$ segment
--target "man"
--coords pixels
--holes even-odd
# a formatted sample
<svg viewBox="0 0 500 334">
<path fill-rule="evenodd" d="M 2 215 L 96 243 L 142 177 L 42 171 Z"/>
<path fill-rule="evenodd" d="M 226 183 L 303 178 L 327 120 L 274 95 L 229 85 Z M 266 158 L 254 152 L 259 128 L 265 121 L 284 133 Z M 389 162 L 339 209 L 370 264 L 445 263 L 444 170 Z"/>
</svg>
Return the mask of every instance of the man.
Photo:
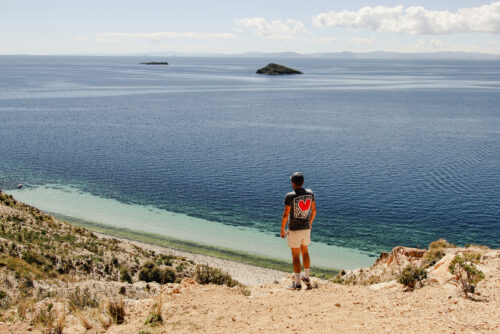
<svg viewBox="0 0 500 334">
<path fill-rule="evenodd" d="M 294 283 L 287 289 L 297 290 L 301 290 L 301 279 L 306 284 L 307 289 L 311 289 L 311 285 L 309 276 L 310 264 L 310 259 L 308 251 L 308 246 L 310 243 L 310 237 L 311 229 L 316 213 L 315 197 L 313 192 L 309 189 L 302 188 L 304 181 L 304 177 L 302 173 L 296 171 L 290 178 L 293 191 L 286 194 L 285 199 L 285 208 L 283 214 L 281 226 L 281 237 L 284 238 L 288 237 L 288 245 L 291 249 L 292 253 L 294 273 Z M 300 257 L 301 253 L 304 267 L 304 274 L 301 275 L 301 264 Z M 288 221 L 288 233 L 285 229 Z"/>
</svg>

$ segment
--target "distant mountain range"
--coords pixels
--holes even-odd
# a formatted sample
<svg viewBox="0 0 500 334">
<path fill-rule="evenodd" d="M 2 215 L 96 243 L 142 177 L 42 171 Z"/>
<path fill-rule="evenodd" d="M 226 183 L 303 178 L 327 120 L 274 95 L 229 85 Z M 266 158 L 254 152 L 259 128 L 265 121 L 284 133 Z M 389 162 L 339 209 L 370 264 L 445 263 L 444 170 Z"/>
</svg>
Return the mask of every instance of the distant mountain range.
<svg viewBox="0 0 500 334">
<path fill-rule="evenodd" d="M 342 59 L 433 59 L 478 60 L 500 60 L 500 54 L 492 54 L 468 52 L 438 52 L 416 53 L 404 53 L 379 51 L 356 53 L 354 52 L 345 51 L 341 52 L 310 53 L 305 54 L 294 52 L 273 52 L 269 53 L 263 52 L 248 52 L 237 54 L 194 53 L 172 52 L 156 52 L 134 53 L 120 54 L 98 53 L 74 54 L 66 54 L 60 56 L 125 56 L 148 57 L 160 57 L 164 58 L 181 57 L 227 57 L 250 58 L 282 59 L 305 58 Z M 12 56 L 31 56 L 26 53 L 21 55 L 9 55 Z"/>
<path fill-rule="evenodd" d="M 228 57 L 251 58 L 274 58 L 278 59 L 289 58 L 314 58 L 337 59 L 446 59 L 469 60 L 500 60 L 500 55 L 492 54 L 465 52 L 440 52 L 418 53 L 403 53 L 379 51 L 359 53 L 344 51 L 342 52 L 336 52 L 316 53 L 304 54 L 293 52 L 279 52 L 275 53 L 255 52 L 249 52 L 238 54 L 215 54 L 171 53 L 151 53 L 141 54 L 141 56 L 163 56 L 161 57 L 184 56 L 213 57 Z"/>
</svg>

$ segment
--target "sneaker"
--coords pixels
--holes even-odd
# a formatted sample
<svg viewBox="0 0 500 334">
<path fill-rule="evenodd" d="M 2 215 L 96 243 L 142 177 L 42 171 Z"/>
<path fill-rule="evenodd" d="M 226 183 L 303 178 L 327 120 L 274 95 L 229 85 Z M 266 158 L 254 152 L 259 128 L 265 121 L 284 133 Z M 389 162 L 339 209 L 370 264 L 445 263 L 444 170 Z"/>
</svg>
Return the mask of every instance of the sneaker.
<svg viewBox="0 0 500 334">
<path fill-rule="evenodd" d="M 302 288 L 300 284 L 298 285 L 295 284 L 295 282 L 293 282 L 292 285 L 288 286 L 287 289 L 292 290 L 301 290 L 301 288 Z"/>
<path fill-rule="evenodd" d="M 307 290 L 308 290 L 312 289 L 311 283 L 309 278 L 306 278 L 304 274 L 302 272 L 301 276 L 301 280 L 306 284 L 307 288 Z"/>
</svg>

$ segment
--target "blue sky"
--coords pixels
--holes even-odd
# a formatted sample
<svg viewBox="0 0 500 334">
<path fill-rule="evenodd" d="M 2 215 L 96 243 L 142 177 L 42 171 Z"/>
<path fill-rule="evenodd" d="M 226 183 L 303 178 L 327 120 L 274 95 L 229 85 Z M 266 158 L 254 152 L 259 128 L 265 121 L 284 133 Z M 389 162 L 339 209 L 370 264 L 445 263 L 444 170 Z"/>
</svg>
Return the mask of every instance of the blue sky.
<svg viewBox="0 0 500 334">
<path fill-rule="evenodd" d="M 292 51 L 302 53 L 351 51 L 355 52 L 376 51 L 417 52 L 458 51 L 500 54 L 500 1 L 467 0 L 415 1 L 363 1 L 359 0 L 343 1 L 269 1 L 256 0 L 243 2 L 227 1 L 192 1 L 114 0 L 108 1 L 44 0 L 0 0 L 0 54 L 120 54 L 149 52 L 182 53 L 210 53 L 275 52 Z"/>
</svg>

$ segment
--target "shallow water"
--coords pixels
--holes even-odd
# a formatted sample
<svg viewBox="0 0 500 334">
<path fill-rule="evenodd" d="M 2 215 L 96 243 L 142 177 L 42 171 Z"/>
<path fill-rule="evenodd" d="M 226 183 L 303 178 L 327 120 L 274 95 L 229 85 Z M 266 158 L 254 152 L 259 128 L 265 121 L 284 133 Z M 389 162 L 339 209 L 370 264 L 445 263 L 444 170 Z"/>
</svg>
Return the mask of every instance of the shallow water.
<svg viewBox="0 0 500 334">
<path fill-rule="evenodd" d="M 457 244 L 482 243 L 498 248 L 500 231 L 500 61 L 438 61 L 326 60 L 303 59 L 273 60 L 303 70 L 304 76 L 270 77 L 256 75 L 255 70 L 268 62 L 258 59 L 222 58 L 171 58 L 168 66 L 140 66 L 141 57 L 0 57 L 0 188 L 11 189 L 19 182 L 25 185 L 24 193 L 34 202 L 47 198 L 48 185 L 70 186 L 89 200 L 112 199 L 136 209 L 148 207 L 216 223 L 235 233 L 241 229 L 269 237 L 272 244 L 279 230 L 284 194 L 290 190 L 288 176 L 298 169 L 305 173 L 307 186 L 316 192 L 318 211 L 313 238 L 316 242 L 353 249 L 358 253 L 376 254 L 398 245 L 423 246 L 442 236 Z M 158 231 L 179 238 L 181 229 L 171 229 L 158 223 Z M 214 235 L 209 242 L 226 245 L 227 240 Z M 65 208 L 65 197 L 57 195 L 58 210 Z M 100 222 L 111 224 L 111 217 L 103 215 Z M 242 242 L 234 246 L 242 249 L 249 246 Z M 278 253 L 270 243 L 265 249 Z M 79 217 L 94 221 L 99 217 Z M 95 211 L 89 208 L 79 212 Z"/>
</svg>

